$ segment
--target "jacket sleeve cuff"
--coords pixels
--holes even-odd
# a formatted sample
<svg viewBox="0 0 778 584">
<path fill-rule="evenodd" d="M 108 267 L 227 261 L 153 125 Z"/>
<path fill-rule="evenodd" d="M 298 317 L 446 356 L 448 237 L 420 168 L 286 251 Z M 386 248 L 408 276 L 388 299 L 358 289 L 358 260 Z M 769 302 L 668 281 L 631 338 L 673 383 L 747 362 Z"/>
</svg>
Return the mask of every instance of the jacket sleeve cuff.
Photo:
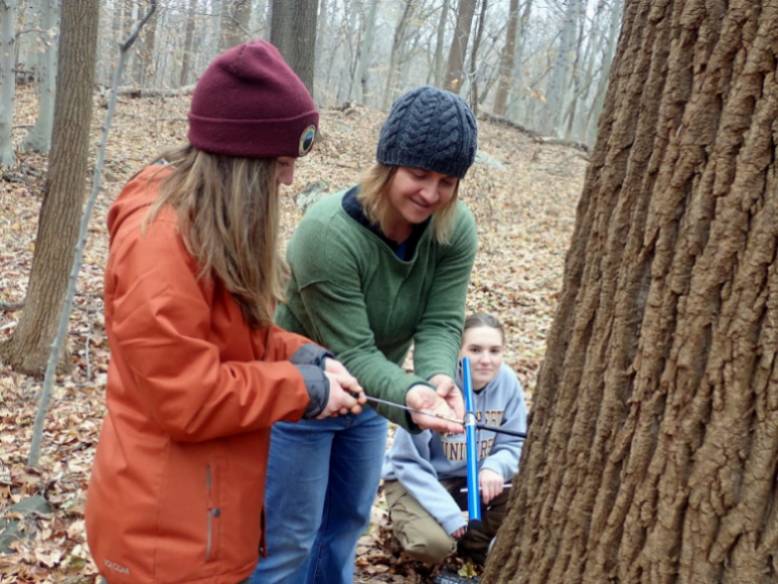
<svg viewBox="0 0 778 584">
<path fill-rule="evenodd" d="M 325 408 L 329 399 L 330 388 L 329 381 L 322 368 L 314 364 L 295 364 L 302 376 L 308 393 L 309 403 L 303 414 L 303 418 L 307 419 L 314 418 L 320 414 Z"/>
<path fill-rule="evenodd" d="M 466 527 L 468 523 L 466 519 L 460 513 L 456 513 L 458 514 L 452 516 L 445 520 L 442 524 L 443 529 L 450 535 L 454 533 L 458 529 L 462 527 Z"/>
<path fill-rule="evenodd" d="M 309 343 L 302 346 L 294 352 L 289 360 L 296 365 L 314 365 L 324 370 L 324 360 L 327 358 L 335 358 L 331 352 L 318 345 Z"/>
</svg>

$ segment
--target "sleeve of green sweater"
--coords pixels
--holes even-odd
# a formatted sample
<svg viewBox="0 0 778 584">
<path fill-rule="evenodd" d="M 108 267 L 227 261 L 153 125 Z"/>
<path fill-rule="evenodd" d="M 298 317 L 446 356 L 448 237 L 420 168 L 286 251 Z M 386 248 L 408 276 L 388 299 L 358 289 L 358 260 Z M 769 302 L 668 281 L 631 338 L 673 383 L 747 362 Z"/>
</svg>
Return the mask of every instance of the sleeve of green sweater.
<svg viewBox="0 0 778 584">
<path fill-rule="evenodd" d="M 477 235 L 475 221 L 469 210 L 461 202 L 457 221 L 450 243 L 443 247 L 444 251 L 435 271 L 431 293 L 414 338 L 414 367 L 416 374 L 427 380 L 434 375 L 442 373 L 450 376 L 454 379 L 463 326 L 467 289 L 477 249 Z"/>
<path fill-rule="evenodd" d="M 359 260 L 342 238 L 328 230 L 328 226 L 316 220 L 310 220 L 301 224 L 290 243 L 288 253 L 302 301 L 316 340 L 331 350 L 357 379 L 369 395 L 405 405 L 405 394 L 410 387 L 418 383 L 427 383 L 422 378 L 405 372 L 401 367 L 387 359 L 377 346 L 369 322 L 360 277 Z M 376 409 L 383 416 L 413 432 L 419 432 L 418 428 L 403 410 L 379 404 Z"/>
</svg>

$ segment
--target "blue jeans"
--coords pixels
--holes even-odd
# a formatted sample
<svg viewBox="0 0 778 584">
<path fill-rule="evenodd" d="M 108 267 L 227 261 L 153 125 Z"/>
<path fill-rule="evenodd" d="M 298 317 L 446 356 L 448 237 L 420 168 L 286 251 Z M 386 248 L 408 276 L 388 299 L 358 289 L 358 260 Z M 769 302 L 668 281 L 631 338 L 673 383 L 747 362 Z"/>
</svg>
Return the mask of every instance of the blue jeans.
<svg viewBox="0 0 778 584">
<path fill-rule="evenodd" d="M 380 481 L 387 431 L 387 421 L 368 406 L 359 416 L 349 415 L 323 420 L 306 420 L 296 423 L 279 422 L 273 426 L 267 475 L 265 503 L 265 537 L 267 557 L 261 558 L 252 579 L 251 584 L 352 584 L 356 543 L 370 519 L 372 504 Z"/>
</svg>

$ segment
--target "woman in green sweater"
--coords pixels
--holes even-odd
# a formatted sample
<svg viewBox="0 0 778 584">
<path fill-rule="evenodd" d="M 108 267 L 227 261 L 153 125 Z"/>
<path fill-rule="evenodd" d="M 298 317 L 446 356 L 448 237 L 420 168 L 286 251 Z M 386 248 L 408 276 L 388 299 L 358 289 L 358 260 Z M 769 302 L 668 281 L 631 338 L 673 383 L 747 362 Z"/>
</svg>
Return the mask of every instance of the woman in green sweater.
<svg viewBox="0 0 778 584">
<path fill-rule="evenodd" d="M 376 163 L 357 187 L 327 197 L 309 209 L 289 243 L 288 257 L 292 272 L 287 301 L 275 313 L 279 326 L 305 335 L 330 349 L 355 377 L 370 396 L 461 420 L 464 412 L 461 396 L 453 381 L 463 323 L 466 291 L 478 241 L 473 216 L 458 198 L 459 184 L 475 158 L 477 132 L 475 118 L 465 102 L 455 95 L 426 85 L 401 96 L 394 104 L 380 134 Z M 266 556 L 259 564 L 252 582 L 301 584 L 318 582 L 351 584 L 357 538 L 370 519 L 370 511 L 380 478 L 388 419 L 415 433 L 425 429 L 441 432 L 462 432 L 461 425 L 381 405 L 357 415 L 273 426 L 266 495 Z M 405 373 L 402 363 L 413 344 L 414 373 Z"/>
</svg>

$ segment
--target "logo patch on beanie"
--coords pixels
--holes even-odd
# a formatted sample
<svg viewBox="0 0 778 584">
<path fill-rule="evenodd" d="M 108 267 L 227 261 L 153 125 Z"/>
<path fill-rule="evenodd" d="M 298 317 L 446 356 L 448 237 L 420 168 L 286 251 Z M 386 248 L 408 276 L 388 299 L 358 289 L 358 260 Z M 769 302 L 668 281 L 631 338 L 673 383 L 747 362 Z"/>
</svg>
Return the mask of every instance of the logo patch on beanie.
<svg viewBox="0 0 778 584">
<path fill-rule="evenodd" d="M 300 137 L 298 151 L 298 156 L 303 156 L 307 154 L 312 148 L 315 141 L 316 133 L 316 128 L 314 125 L 310 125 L 303 131 Z"/>
</svg>

